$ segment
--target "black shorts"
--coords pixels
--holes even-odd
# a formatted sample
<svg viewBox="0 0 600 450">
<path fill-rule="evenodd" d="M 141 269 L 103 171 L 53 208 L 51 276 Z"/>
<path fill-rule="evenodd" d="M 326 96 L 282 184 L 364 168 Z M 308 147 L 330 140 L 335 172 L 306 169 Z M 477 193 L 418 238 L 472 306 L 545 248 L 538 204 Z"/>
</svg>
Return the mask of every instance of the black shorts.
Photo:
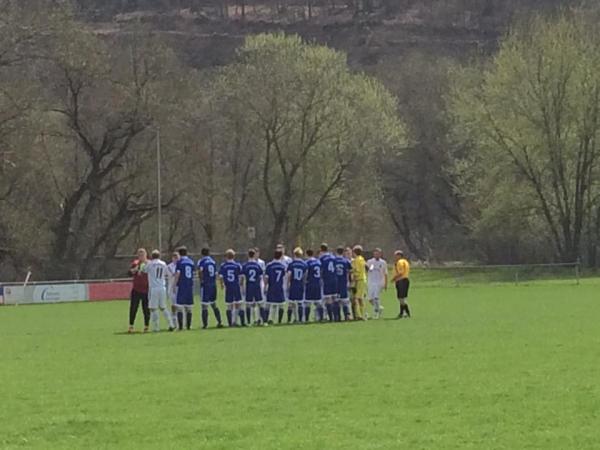
<svg viewBox="0 0 600 450">
<path fill-rule="evenodd" d="M 397 298 L 399 299 L 403 299 L 408 298 L 408 293 L 410 285 L 410 283 L 409 279 L 405 278 L 397 281 L 396 284 Z"/>
</svg>

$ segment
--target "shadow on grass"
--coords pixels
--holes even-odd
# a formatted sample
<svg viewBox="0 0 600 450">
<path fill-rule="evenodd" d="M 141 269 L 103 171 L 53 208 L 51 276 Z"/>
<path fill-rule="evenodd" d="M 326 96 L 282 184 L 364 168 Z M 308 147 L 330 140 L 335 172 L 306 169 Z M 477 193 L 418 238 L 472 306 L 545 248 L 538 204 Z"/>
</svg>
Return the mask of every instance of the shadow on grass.
<svg viewBox="0 0 600 450">
<path fill-rule="evenodd" d="M 244 326 L 226 326 L 219 328 L 215 326 L 209 327 L 205 329 L 196 327 L 189 330 L 177 330 L 171 331 L 164 329 L 157 332 L 148 331 L 148 332 L 137 331 L 131 332 L 126 331 L 118 332 L 114 332 L 113 335 L 120 336 L 130 336 L 160 334 L 168 333 L 193 332 L 197 331 L 204 332 L 208 332 L 224 330 L 249 329 L 264 329 L 275 328 L 298 327 L 324 326 L 329 325 L 347 325 L 364 323 L 368 321 L 356 320 L 349 320 L 351 321 L 331 322 L 327 321 L 303 323 L 291 323 L 271 324 L 267 326 L 256 325 Z M 398 320 L 394 318 L 385 318 L 382 320 Z"/>
</svg>

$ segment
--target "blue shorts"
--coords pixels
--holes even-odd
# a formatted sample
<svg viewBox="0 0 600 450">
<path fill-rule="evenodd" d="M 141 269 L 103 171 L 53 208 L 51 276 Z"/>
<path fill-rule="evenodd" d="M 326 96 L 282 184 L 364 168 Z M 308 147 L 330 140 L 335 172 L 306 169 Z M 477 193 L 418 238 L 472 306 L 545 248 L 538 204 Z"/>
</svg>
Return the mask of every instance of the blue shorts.
<svg viewBox="0 0 600 450">
<path fill-rule="evenodd" d="M 322 295 L 321 288 L 320 284 L 307 284 L 306 289 L 306 293 L 305 298 L 307 301 L 318 302 L 322 300 Z"/>
<path fill-rule="evenodd" d="M 241 290 L 239 285 L 227 287 L 227 285 L 225 289 L 225 302 L 229 304 L 234 303 L 238 303 L 242 302 Z"/>
<path fill-rule="evenodd" d="M 344 300 L 349 298 L 348 286 L 347 282 L 343 281 L 339 282 L 338 283 L 338 288 L 337 293 L 340 299 L 344 299 Z"/>
<path fill-rule="evenodd" d="M 176 304 L 179 306 L 190 306 L 194 304 L 194 300 L 193 291 L 183 290 L 180 287 L 177 291 L 177 295 Z"/>
<path fill-rule="evenodd" d="M 288 299 L 291 301 L 297 302 L 305 300 L 304 299 L 304 285 L 296 286 L 292 284 L 289 291 L 289 295 Z"/>
<path fill-rule="evenodd" d="M 268 303 L 277 304 L 283 304 L 285 301 L 285 296 L 283 288 L 278 288 L 273 289 L 269 289 L 267 293 L 267 301 Z"/>
<path fill-rule="evenodd" d="M 201 289 L 201 293 L 202 303 L 207 304 L 211 304 L 216 302 L 217 298 L 217 289 L 216 285 L 212 284 L 214 285 L 203 285 Z"/>
<path fill-rule="evenodd" d="M 246 296 L 245 301 L 248 303 L 258 303 L 262 302 L 263 298 L 260 284 L 256 286 L 247 286 L 246 291 Z"/>
<path fill-rule="evenodd" d="M 338 293 L 337 280 L 330 280 L 328 281 L 324 281 L 323 288 L 323 295 L 326 296 L 330 296 L 337 295 Z"/>
</svg>

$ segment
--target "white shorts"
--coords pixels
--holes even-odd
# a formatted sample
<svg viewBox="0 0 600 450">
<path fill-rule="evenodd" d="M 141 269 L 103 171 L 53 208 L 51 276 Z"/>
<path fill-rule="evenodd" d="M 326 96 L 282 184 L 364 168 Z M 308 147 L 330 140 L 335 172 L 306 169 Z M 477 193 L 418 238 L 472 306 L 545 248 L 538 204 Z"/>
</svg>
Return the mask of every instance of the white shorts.
<svg viewBox="0 0 600 450">
<path fill-rule="evenodd" d="M 367 290 L 367 296 L 368 300 L 379 299 L 380 299 L 380 295 L 382 290 L 382 286 L 380 285 L 370 285 L 369 283 Z"/>
<path fill-rule="evenodd" d="M 166 303 L 167 293 L 165 288 L 154 288 L 149 290 L 149 309 L 166 309 Z"/>
</svg>

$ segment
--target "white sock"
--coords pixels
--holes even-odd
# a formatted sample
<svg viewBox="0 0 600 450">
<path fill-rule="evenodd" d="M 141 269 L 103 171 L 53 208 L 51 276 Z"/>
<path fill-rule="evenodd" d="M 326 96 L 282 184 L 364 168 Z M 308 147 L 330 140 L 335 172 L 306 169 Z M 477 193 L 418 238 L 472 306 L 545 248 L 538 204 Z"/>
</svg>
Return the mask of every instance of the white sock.
<svg viewBox="0 0 600 450">
<path fill-rule="evenodd" d="M 233 326 L 237 325 L 238 311 L 236 308 L 232 308 L 230 309 L 231 313 L 231 317 L 232 323 Z"/>
<path fill-rule="evenodd" d="M 151 322 L 153 331 L 158 331 L 159 329 L 159 315 L 157 310 L 153 309 L 151 312 L 150 317 L 151 315 Z"/>
<path fill-rule="evenodd" d="M 168 326 L 172 327 L 172 318 L 170 312 L 166 309 L 162 309 L 162 312 L 164 317 L 167 322 Z"/>
<path fill-rule="evenodd" d="M 296 303 L 295 302 L 292 306 L 292 315 L 294 322 L 298 322 L 298 304 Z"/>
<path fill-rule="evenodd" d="M 171 315 L 172 322 L 172 327 L 177 329 L 178 327 L 178 321 L 177 314 L 176 312 Z"/>
</svg>

